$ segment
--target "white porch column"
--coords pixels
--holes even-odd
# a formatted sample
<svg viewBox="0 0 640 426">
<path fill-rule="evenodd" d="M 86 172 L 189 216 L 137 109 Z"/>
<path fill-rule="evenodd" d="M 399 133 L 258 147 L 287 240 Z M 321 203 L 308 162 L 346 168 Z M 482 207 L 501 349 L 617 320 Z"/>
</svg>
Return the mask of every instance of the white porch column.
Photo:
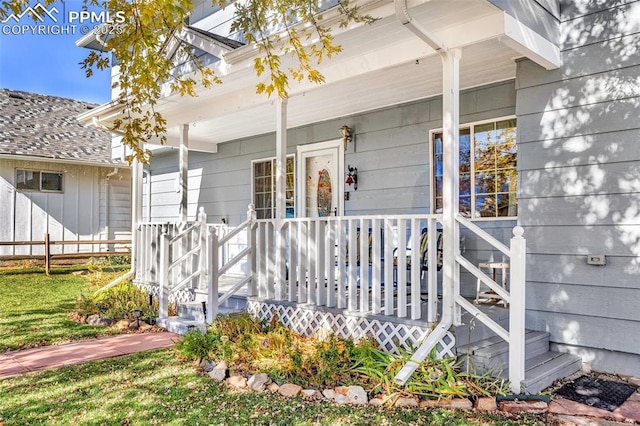
<svg viewBox="0 0 640 426">
<path fill-rule="evenodd" d="M 286 293 L 284 289 L 286 273 L 285 264 L 285 231 L 283 227 L 286 214 L 286 168 L 287 146 L 287 112 L 288 98 L 278 98 L 276 105 L 276 168 L 275 172 L 276 194 L 275 204 L 276 234 L 275 279 L 275 296 L 277 300 L 282 300 Z"/>
<path fill-rule="evenodd" d="M 180 200 L 179 211 L 179 219 L 180 223 L 187 223 L 188 193 L 188 134 L 189 124 L 182 124 L 180 130 L 180 136 L 179 159 L 180 164 L 179 175 Z"/>
<path fill-rule="evenodd" d="M 452 49 L 447 52 L 440 53 L 443 61 L 443 239 L 443 310 L 449 310 L 442 317 L 452 318 L 454 324 L 458 324 L 460 320 L 459 307 L 456 308 L 455 298 L 459 293 L 459 267 L 454 259 L 459 250 L 459 227 L 456 222 L 456 218 L 459 213 L 459 67 L 461 55 L 461 49 Z"/>
<path fill-rule="evenodd" d="M 142 220 L 142 164 L 134 155 L 132 166 L 132 178 L 131 201 L 131 245 L 132 255 L 131 253 L 132 270 L 136 271 L 140 251 L 139 246 L 140 242 L 138 236 L 138 227 Z"/>
</svg>

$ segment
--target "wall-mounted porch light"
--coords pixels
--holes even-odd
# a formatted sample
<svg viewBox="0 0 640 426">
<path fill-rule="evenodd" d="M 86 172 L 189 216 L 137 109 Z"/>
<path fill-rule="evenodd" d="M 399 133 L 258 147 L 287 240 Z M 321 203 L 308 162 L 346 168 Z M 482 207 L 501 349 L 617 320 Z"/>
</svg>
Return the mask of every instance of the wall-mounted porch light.
<svg viewBox="0 0 640 426">
<path fill-rule="evenodd" d="M 347 177 L 345 183 L 349 185 L 349 186 L 353 184 L 354 186 L 354 190 L 357 190 L 358 184 L 357 172 L 357 168 L 349 166 L 348 165 L 348 170 Z"/>
<path fill-rule="evenodd" d="M 353 141 L 354 137 L 353 136 L 353 129 L 346 125 L 344 125 L 339 129 L 342 139 L 345 149 L 346 149 L 347 144 Z"/>
</svg>

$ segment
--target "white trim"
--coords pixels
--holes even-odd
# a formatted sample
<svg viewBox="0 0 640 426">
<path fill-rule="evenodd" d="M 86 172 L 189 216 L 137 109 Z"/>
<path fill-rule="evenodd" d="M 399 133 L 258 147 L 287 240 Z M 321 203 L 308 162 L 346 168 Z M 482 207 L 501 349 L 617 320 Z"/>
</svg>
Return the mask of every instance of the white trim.
<svg viewBox="0 0 640 426">
<path fill-rule="evenodd" d="M 504 38 L 501 39 L 502 43 L 525 56 L 548 70 L 558 69 L 562 64 L 560 48 L 533 30 L 505 12 L 503 12 L 504 28 Z"/>
<path fill-rule="evenodd" d="M 60 194 L 64 194 L 65 178 L 66 171 L 61 170 L 57 171 L 44 169 L 39 169 L 19 167 L 14 167 L 14 188 L 16 192 L 23 193 L 45 193 Z M 29 188 L 23 189 L 18 189 L 17 171 L 30 172 L 36 172 L 39 174 L 38 183 L 38 188 L 36 189 Z M 50 190 L 42 189 L 42 183 L 43 173 L 61 175 L 61 190 Z"/>
<path fill-rule="evenodd" d="M 254 204 L 255 209 L 255 186 L 254 165 L 257 163 L 272 161 L 272 167 L 276 167 L 274 163 L 276 158 L 275 156 L 271 156 L 262 158 L 251 160 L 250 181 L 250 189 L 251 193 L 250 195 L 251 203 Z M 294 171 L 293 169 L 294 177 L 294 185 L 293 189 L 294 193 L 294 216 L 297 216 L 298 207 L 297 200 L 297 177 L 298 179 L 297 171 L 297 167 L 296 154 L 286 154 L 287 160 L 291 157 L 293 159 Z M 271 206 L 273 218 L 271 219 L 275 219 L 275 207 Z M 275 171 L 273 171 L 273 177 L 275 180 Z M 286 178 L 285 180 L 285 193 L 286 191 Z M 286 215 L 286 204 L 285 206 L 285 217 Z M 275 190 L 273 193 L 275 198 Z"/>
<path fill-rule="evenodd" d="M 489 119 L 460 123 L 459 130 L 465 129 L 469 128 L 469 133 L 471 146 L 470 149 L 471 153 L 470 157 L 471 201 L 471 217 L 467 218 L 472 221 L 484 222 L 491 221 L 510 221 L 517 220 L 518 215 L 512 216 L 480 217 L 475 217 L 474 214 L 476 211 L 475 203 L 476 199 L 474 178 L 475 174 L 475 161 L 473 156 L 475 147 L 475 142 L 473 128 L 480 125 L 515 119 L 518 119 L 516 115 L 508 115 Z M 435 188 L 436 183 L 435 178 L 435 166 L 434 157 L 435 153 L 433 139 L 434 134 L 443 132 L 442 128 L 429 129 L 429 171 L 430 193 L 429 197 L 430 209 L 430 214 L 437 214 L 435 210 L 436 205 L 435 198 L 436 195 Z"/>
<path fill-rule="evenodd" d="M 338 188 L 337 201 L 337 216 L 344 216 L 344 183 L 342 177 L 344 177 L 344 142 L 340 139 L 334 140 L 303 145 L 297 145 L 297 151 L 298 157 L 301 164 L 297 169 L 297 181 L 300 183 L 296 189 L 297 198 L 296 203 L 296 217 L 306 217 L 306 205 L 303 201 L 305 196 L 303 192 L 305 186 L 301 183 L 305 181 L 304 172 L 304 165 L 302 160 L 305 154 L 311 152 L 329 151 L 333 152 L 337 147 L 338 153 L 337 157 L 338 162 L 337 167 L 337 180 L 336 184 Z"/>
<path fill-rule="evenodd" d="M 0 159 L 18 161 L 41 162 L 56 163 L 81 166 L 88 166 L 112 168 L 114 167 L 125 168 L 131 168 L 130 164 L 117 162 L 109 163 L 100 163 L 87 161 L 68 159 L 60 159 L 25 155 L 7 154 L 0 154 Z"/>
</svg>

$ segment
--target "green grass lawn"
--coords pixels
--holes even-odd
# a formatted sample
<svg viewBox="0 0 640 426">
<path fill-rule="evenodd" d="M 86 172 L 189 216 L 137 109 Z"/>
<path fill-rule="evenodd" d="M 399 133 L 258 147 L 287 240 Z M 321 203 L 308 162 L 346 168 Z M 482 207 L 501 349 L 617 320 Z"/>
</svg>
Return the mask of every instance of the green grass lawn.
<svg viewBox="0 0 640 426">
<path fill-rule="evenodd" d="M 507 417 L 496 415 L 484 415 L 443 410 L 405 409 L 341 406 L 323 402 L 304 401 L 300 398 L 286 400 L 279 396 L 267 393 L 248 393 L 229 391 L 225 386 L 197 373 L 192 365 L 178 362 L 170 349 L 98 361 L 71 367 L 37 373 L 0 381 L 0 424 L 11 425 L 155 425 L 222 425 L 412 425 L 531 424 L 544 424 L 532 417 Z"/>
<path fill-rule="evenodd" d="M 33 272 L 3 270 L 0 274 L 0 341 L 0 352 L 53 344 L 97 336 L 108 332 L 105 328 L 80 324 L 67 319 L 67 312 L 75 306 L 75 301 L 81 293 L 88 294 L 94 289 L 86 276 L 73 276 L 67 268 L 59 270 L 47 277 L 41 269 Z"/>
</svg>

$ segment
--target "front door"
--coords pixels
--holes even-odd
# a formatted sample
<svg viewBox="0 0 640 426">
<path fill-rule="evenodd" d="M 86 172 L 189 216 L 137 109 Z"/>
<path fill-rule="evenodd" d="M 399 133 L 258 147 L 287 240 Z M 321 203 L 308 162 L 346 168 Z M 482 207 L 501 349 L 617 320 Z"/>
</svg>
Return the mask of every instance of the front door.
<svg viewBox="0 0 640 426">
<path fill-rule="evenodd" d="M 343 173 L 343 148 L 342 141 L 333 141 L 301 146 L 298 147 L 299 169 L 299 190 L 298 197 L 300 204 L 299 217 L 322 217 L 342 215 L 343 211 L 342 201 L 344 196 Z"/>
</svg>

